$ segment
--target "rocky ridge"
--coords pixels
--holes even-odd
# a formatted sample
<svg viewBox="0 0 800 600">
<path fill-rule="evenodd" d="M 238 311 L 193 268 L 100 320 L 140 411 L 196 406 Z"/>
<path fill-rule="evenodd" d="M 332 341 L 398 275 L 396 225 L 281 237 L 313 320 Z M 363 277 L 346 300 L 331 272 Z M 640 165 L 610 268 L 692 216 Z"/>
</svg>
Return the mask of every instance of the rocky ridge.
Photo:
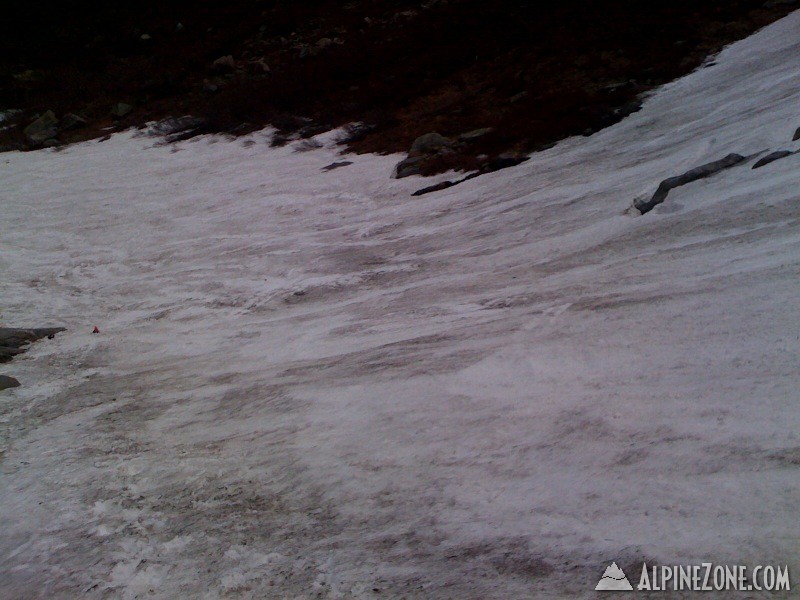
<svg viewBox="0 0 800 600">
<path fill-rule="evenodd" d="M 798 2 L 712 1 L 699 4 L 685 0 L 645 7 L 633 1 L 605 0 L 588 5 L 571 0 L 539 7 L 504 0 L 495 3 L 455 0 L 349 2 L 343 5 L 318 0 L 305 3 L 235 0 L 229 3 L 144 0 L 134 5 L 86 5 L 9 7 L 0 42 L 0 150 L 33 149 L 104 137 L 115 131 L 190 114 L 201 125 L 184 129 L 172 141 L 207 132 L 247 133 L 269 124 L 277 128 L 276 145 L 350 124 L 340 142 L 355 152 L 410 152 L 397 169 L 397 176 L 426 175 L 451 169 L 482 173 L 509 158 L 539 150 L 568 135 L 589 135 L 637 110 L 646 92 L 697 67 L 722 46 L 747 35 L 793 10 Z M 437 137 L 435 146 L 419 147 L 419 140 Z"/>
</svg>

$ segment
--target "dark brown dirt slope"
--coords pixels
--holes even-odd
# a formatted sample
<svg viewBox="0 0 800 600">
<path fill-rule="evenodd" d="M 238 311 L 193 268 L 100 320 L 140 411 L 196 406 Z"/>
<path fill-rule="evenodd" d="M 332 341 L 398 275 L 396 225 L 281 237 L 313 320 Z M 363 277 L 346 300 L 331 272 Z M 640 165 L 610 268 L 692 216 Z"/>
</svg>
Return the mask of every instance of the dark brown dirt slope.
<svg viewBox="0 0 800 600">
<path fill-rule="evenodd" d="M 363 122 L 347 142 L 356 151 L 389 152 L 407 150 L 414 137 L 433 130 L 449 136 L 480 128 L 493 127 L 493 132 L 428 164 L 428 171 L 454 166 L 474 168 L 482 157 L 506 151 L 530 151 L 571 134 L 593 132 L 636 110 L 639 94 L 698 67 L 709 54 L 790 12 L 797 3 L 744 0 L 675 0 L 655 3 L 632 0 L 558 1 L 543 7 L 520 1 L 434 0 L 419 2 L 400 0 L 304 1 L 142 0 L 126 3 L 78 0 L 57 5 L 14 3 L 0 27 L 0 108 L 24 108 L 17 127 L 0 132 L 0 147 L 29 146 L 21 129 L 38 113 L 52 109 L 58 117 L 71 112 L 87 118 L 87 126 L 58 133 L 58 141 L 71 142 L 171 115 L 192 114 L 208 120 L 207 130 L 243 132 L 271 123 L 287 134 L 307 135 L 352 122 Z M 116 121 L 109 113 L 112 103 L 128 102 L 135 110 Z M 227 55 L 234 60 L 214 66 L 214 61 Z"/>
</svg>

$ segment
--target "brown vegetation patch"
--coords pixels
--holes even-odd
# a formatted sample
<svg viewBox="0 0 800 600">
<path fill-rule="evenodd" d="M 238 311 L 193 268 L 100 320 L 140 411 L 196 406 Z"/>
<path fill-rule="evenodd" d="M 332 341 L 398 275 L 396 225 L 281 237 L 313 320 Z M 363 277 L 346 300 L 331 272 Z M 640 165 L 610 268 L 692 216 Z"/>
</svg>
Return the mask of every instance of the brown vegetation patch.
<svg viewBox="0 0 800 600">
<path fill-rule="evenodd" d="M 792 4 L 742 0 L 678 1 L 648 4 L 631 0 L 600 0 L 590 3 L 565 0 L 545 5 L 512 1 L 442 0 L 309 1 L 301 3 L 275 0 L 179 1 L 142 0 L 134 4 L 79 1 L 57 5 L 17 5 L 7 10 L 0 37 L 0 108 L 24 108 L 20 126 L 0 132 L 0 147 L 28 146 L 21 129 L 37 114 L 51 109 L 60 118 L 71 112 L 88 119 L 86 125 L 59 132 L 57 142 L 71 142 L 172 115 L 193 114 L 209 121 L 204 131 L 246 132 L 272 123 L 286 136 L 307 137 L 330 128 L 360 121 L 343 143 L 356 152 L 405 152 L 416 137 L 433 130 L 450 137 L 479 128 L 492 128 L 491 132 L 459 146 L 459 151 L 426 166 L 425 174 L 450 168 L 477 169 L 483 159 L 510 151 L 534 151 L 566 136 L 597 131 L 637 109 L 640 94 L 698 67 L 709 54 L 790 12 Z M 119 101 L 133 105 L 134 111 L 120 118 L 111 116 L 110 107 Z"/>
</svg>

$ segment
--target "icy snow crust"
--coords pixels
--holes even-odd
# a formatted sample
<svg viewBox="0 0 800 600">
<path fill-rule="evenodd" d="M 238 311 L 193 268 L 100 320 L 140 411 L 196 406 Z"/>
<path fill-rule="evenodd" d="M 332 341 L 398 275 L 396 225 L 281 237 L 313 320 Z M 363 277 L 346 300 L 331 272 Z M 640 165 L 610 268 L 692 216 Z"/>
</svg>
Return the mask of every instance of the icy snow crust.
<svg viewBox="0 0 800 600">
<path fill-rule="evenodd" d="M 713 65 L 660 90 L 639 113 L 590 138 L 571 139 L 519 166 L 417 199 L 408 195 L 431 180 L 388 178 L 399 157 L 348 156 L 356 164 L 327 173 L 319 169 L 338 158 L 333 145 L 303 153 L 267 147 L 268 131 L 251 137 L 255 144 L 209 137 L 171 147 L 129 133 L 63 150 L 0 155 L 2 319 L 9 326 L 65 325 L 69 330 L 5 366 L 24 386 L 1 395 L 0 598 L 531 598 L 589 596 L 608 564 L 720 562 L 788 564 L 800 578 L 800 440 L 798 302 L 800 295 L 800 154 L 752 172 L 748 164 L 674 190 L 664 204 L 642 218 L 624 214 L 635 196 L 651 194 L 661 180 L 729 154 L 795 148 L 790 136 L 800 123 L 800 12 L 725 50 Z"/>
</svg>

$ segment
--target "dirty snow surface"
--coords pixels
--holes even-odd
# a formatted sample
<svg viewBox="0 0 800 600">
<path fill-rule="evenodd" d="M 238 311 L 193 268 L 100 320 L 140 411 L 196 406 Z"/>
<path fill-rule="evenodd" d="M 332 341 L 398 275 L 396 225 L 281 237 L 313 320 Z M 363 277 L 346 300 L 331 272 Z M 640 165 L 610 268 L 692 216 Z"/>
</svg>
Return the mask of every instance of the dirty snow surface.
<svg viewBox="0 0 800 600">
<path fill-rule="evenodd" d="M 269 148 L 267 131 L 237 140 L 207 137 L 171 146 L 132 132 L 66 149 L 0 156 L 2 319 L 7 326 L 66 326 L 68 330 L 2 368 L 24 384 L 0 395 L 0 594 L 1 598 L 503 598 L 589 597 L 608 564 L 660 563 L 786 564 L 800 576 L 800 414 L 799 397 L 800 154 L 752 171 L 756 152 L 800 148 L 791 138 L 800 121 L 800 12 L 723 51 L 715 63 L 657 92 L 639 113 L 590 138 L 569 139 L 520 166 L 415 199 L 409 194 L 431 180 L 388 178 L 398 157 L 348 156 L 355 163 L 326 173 L 320 168 L 338 159 L 331 134 L 321 149 Z M 634 197 L 650 195 L 661 180 L 733 152 L 751 157 L 742 165 L 674 190 L 663 204 L 644 217 L 626 213 Z"/>
</svg>

